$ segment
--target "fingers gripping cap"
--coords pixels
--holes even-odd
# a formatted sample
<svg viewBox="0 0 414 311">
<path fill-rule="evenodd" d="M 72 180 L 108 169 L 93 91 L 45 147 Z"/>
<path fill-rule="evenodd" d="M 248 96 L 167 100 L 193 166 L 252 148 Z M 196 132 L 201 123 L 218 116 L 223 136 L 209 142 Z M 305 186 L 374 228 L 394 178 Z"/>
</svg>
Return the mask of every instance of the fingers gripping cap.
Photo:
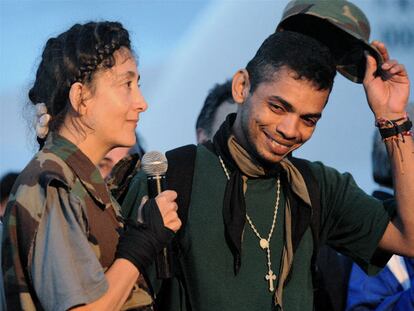
<svg viewBox="0 0 414 311">
<path fill-rule="evenodd" d="M 277 27 L 276 31 L 280 31 L 287 30 L 299 32 L 313 37 L 329 47 L 336 61 L 338 71 L 347 78 L 354 82 L 362 83 L 365 72 L 366 63 L 365 50 L 377 59 L 378 69 L 383 62 L 381 54 L 373 47 L 369 44 L 370 28 L 369 21 L 363 12 L 356 6 L 350 2 L 343 0 L 292 0 L 286 7 L 283 13 L 282 19 Z"/>
</svg>

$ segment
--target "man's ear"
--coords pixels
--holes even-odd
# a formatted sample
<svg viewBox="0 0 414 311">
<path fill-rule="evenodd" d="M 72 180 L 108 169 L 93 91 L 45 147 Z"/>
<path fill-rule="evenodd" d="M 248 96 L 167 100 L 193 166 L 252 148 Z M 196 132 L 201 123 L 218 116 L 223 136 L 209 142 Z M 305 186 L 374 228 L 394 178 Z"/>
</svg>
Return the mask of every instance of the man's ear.
<svg viewBox="0 0 414 311">
<path fill-rule="evenodd" d="M 246 69 L 240 69 L 234 74 L 232 82 L 232 92 L 233 98 L 236 103 L 241 104 L 245 101 L 249 94 L 250 90 L 250 86 L 249 75 Z"/>
<path fill-rule="evenodd" d="M 72 84 L 69 92 L 69 99 L 72 107 L 74 111 L 75 111 L 81 116 L 85 114 L 86 112 L 86 106 L 84 100 L 85 96 L 85 92 L 87 92 L 86 88 L 83 84 L 79 82 L 74 82 L 76 83 Z"/>
</svg>

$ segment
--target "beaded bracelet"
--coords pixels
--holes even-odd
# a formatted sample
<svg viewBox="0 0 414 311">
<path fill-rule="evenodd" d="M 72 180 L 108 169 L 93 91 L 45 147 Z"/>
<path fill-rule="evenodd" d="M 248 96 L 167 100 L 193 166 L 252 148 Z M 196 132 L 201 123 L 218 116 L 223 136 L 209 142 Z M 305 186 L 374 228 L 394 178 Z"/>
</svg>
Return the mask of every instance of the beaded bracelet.
<svg viewBox="0 0 414 311">
<path fill-rule="evenodd" d="M 394 127 L 397 122 L 404 121 L 409 119 L 407 112 L 405 112 L 403 117 L 397 119 L 391 120 L 381 117 L 377 119 L 376 118 L 375 125 L 376 127 L 381 128 L 385 128 Z"/>
</svg>

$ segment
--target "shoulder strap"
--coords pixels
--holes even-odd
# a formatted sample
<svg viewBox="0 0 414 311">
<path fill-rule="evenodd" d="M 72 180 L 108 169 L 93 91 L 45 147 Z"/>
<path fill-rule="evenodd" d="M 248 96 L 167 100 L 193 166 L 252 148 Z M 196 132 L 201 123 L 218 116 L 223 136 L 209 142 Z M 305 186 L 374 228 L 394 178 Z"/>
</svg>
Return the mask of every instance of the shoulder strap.
<svg viewBox="0 0 414 311">
<path fill-rule="evenodd" d="M 311 267 L 312 279 L 314 290 L 314 302 L 317 306 L 321 301 L 328 304 L 329 300 L 324 295 L 324 286 L 321 274 L 318 267 L 318 256 L 320 248 L 320 222 L 321 208 L 320 203 L 321 201 L 319 184 L 316 177 L 310 169 L 308 160 L 291 157 L 290 160 L 300 172 L 304 179 L 310 198 L 312 206 L 312 213 L 310 226 L 311 228 L 313 239 L 313 250 L 311 262 Z"/>
<path fill-rule="evenodd" d="M 311 228 L 313 237 L 314 246 L 313 257 L 313 262 L 319 250 L 320 242 L 319 236 L 320 228 L 320 200 L 320 191 L 319 184 L 315 176 L 311 170 L 309 166 L 309 162 L 310 161 L 293 157 L 289 159 L 295 166 L 300 172 L 304 179 L 310 198 L 312 206 Z"/>
<path fill-rule="evenodd" d="M 166 177 L 168 185 L 168 188 L 177 192 L 178 215 L 182 223 L 182 228 L 184 228 L 187 220 L 189 204 L 190 204 L 192 185 L 196 154 L 196 146 L 192 144 L 173 149 L 165 153 L 168 161 L 168 168 L 166 173 Z"/>
<path fill-rule="evenodd" d="M 174 253 L 174 264 L 175 277 L 170 279 L 165 279 L 157 296 L 156 303 L 156 311 L 165 311 L 170 310 L 173 299 L 172 295 L 177 294 L 180 298 L 180 310 L 191 311 L 191 307 L 190 300 L 188 295 L 186 279 L 181 269 L 178 258 L 181 252 L 179 241 L 183 234 L 188 217 L 195 163 L 197 146 L 193 145 L 186 145 L 166 152 L 168 167 L 166 174 L 168 188 L 177 192 L 178 215 L 182 223 L 182 227 L 176 236 L 173 242 L 172 249 Z M 176 290 L 178 287 L 178 293 Z"/>
</svg>

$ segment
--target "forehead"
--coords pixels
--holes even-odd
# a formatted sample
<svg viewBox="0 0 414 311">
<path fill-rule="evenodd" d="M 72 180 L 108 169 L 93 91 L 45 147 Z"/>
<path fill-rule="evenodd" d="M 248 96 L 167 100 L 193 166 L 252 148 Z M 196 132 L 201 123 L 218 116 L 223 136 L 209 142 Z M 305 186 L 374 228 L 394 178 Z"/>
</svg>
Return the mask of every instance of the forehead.
<svg viewBox="0 0 414 311">
<path fill-rule="evenodd" d="M 105 158 L 112 160 L 113 162 L 117 162 L 128 154 L 130 147 L 118 147 L 113 149 L 105 155 Z"/>
<path fill-rule="evenodd" d="M 270 80 L 261 82 L 257 87 L 253 94 L 253 95 L 263 100 L 270 99 L 273 97 L 278 97 L 283 99 L 297 109 L 306 109 L 306 107 L 322 111 L 329 97 L 330 90 L 318 90 L 314 83 L 306 79 L 298 79 L 296 73 L 288 68 L 282 67 L 272 75 Z"/>
<path fill-rule="evenodd" d="M 114 60 L 114 64 L 111 68 L 105 69 L 107 68 L 102 68 L 102 70 L 98 71 L 96 76 L 99 76 L 107 78 L 111 78 L 111 80 L 122 78 L 126 75 L 138 75 L 137 64 L 134 56 L 132 52 L 128 49 L 124 47 L 120 48 L 113 53 Z"/>
<path fill-rule="evenodd" d="M 131 70 L 136 72 L 137 70 L 137 65 L 136 60 L 132 52 L 128 49 L 124 47 L 121 47 L 121 48 L 114 52 L 113 56 L 114 56 L 115 63 L 113 67 L 110 69 L 114 69 L 114 71 L 118 72 L 127 71 Z"/>
</svg>

